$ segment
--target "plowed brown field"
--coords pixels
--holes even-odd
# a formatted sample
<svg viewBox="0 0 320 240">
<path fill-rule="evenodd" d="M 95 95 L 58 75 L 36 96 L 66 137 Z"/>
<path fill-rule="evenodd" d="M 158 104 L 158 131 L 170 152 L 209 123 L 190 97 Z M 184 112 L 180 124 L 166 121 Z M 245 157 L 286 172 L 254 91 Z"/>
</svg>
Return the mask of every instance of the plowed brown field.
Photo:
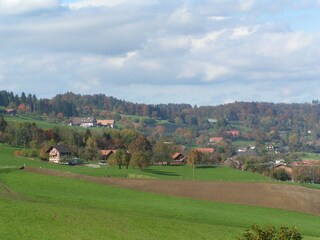
<svg viewBox="0 0 320 240">
<path fill-rule="evenodd" d="M 314 189 L 310 189 L 305 187 L 282 184 L 262 183 L 223 182 L 188 181 L 170 180 L 157 180 L 135 179 L 114 178 L 104 177 L 94 177 L 46 169 L 27 167 L 23 170 L 30 172 L 63 177 L 80 179 L 94 182 L 144 191 L 159 193 L 177 196 L 210 201 L 258 206 L 282 209 L 303 212 L 320 215 L 320 190 Z"/>
</svg>

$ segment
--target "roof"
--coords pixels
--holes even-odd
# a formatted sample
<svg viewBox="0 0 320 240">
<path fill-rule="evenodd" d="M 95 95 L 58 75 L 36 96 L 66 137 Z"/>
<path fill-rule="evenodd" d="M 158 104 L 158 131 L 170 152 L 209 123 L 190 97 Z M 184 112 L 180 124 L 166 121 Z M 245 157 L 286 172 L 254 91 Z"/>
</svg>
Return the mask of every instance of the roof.
<svg viewBox="0 0 320 240">
<path fill-rule="evenodd" d="M 211 123 L 217 123 L 219 121 L 216 119 L 208 118 L 208 122 Z"/>
<path fill-rule="evenodd" d="M 196 150 L 204 153 L 213 153 L 215 150 L 212 148 L 196 148 Z"/>
<path fill-rule="evenodd" d="M 298 161 L 292 163 L 292 166 L 320 166 L 320 160 L 303 160 L 299 162 L 296 162 Z"/>
<path fill-rule="evenodd" d="M 226 131 L 226 133 L 231 135 L 234 136 L 239 136 L 240 134 L 241 133 L 237 130 L 228 130 L 230 131 Z"/>
<path fill-rule="evenodd" d="M 181 153 L 177 152 L 171 156 L 173 157 L 171 158 L 175 159 L 182 155 L 183 156 Z"/>
<path fill-rule="evenodd" d="M 71 151 L 68 147 L 68 146 L 62 144 L 59 144 L 52 146 L 45 152 L 48 153 L 53 149 L 55 149 L 61 154 L 66 154 L 71 153 Z"/>
<path fill-rule="evenodd" d="M 211 137 L 209 141 L 212 142 L 219 142 L 223 141 L 223 137 Z"/>
<path fill-rule="evenodd" d="M 96 121 L 97 120 L 93 117 L 82 117 L 84 118 L 78 117 L 76 117 L 72 119 L 72 123 L 75 124 L 90 123 L 92 123 Z"/>
<path fill-rule="evenodd" d="M 109 125 L 113 125 L 115 122 L 115 120 L 97 120 L 97 124 L 100 125 L 105 126 Z"/>
<path fill-rule="evenodd" d="M 108 156 L 116 152 L 116 150 L 100 150 L 100 154 L 103 156 Z"/>
</svg>

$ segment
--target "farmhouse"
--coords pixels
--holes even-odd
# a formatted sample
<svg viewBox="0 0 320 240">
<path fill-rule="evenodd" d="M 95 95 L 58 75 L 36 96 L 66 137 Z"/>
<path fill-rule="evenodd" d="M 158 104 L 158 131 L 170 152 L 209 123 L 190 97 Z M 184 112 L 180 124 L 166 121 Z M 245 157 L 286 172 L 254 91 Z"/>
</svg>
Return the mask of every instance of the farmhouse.
<svg viewBox="0 0 320 240">
<path fill-rule="evenodd" d="M 172 155 L 172 162 L 171 160 L 170 165 L 185 165 L 186 163 L 186 161 L 184 155 L 181 153 L 178 152 Z"/>
<path fill-rule="evenodd" d="M 240 132 L 237 130 L 228 130 L 230 131 L 226 131 L 226 134 L 231 136 L 234 137 L 239 137 L 240 136 Z"/>
<path fill-rule="evenodd" d="M 115 153 L 117 151 L 115 150 L 100 150 L 101 160 L 101 162 L 107 162 L 107 161 L 111 155 Z"/>
<path fill-rule="evenodd" d="M 115 126 L 115 120 L 97 120 L 97 125 L 101 127 L 114 128 Z"/>
<path fill-rule="evenodd" d="M 14 116 L 16 116 L 17 111 L 14 109 L 7 109 L 5 110 L 7 115 Z"/>
<path fill-rule="evenodd" d="M 74 126 L 89 127 L 93 127 L 97 126 L 97 120 L 93 117 L 82 117 L 84 118 L 78 117 L 76 117 L 72 119 L 69 125 Z"/>
<path fill-rule="evenodd" d="M 209 144 L 213 144 L 220 143 L 224 140 L 223 137 L 211 137 L 209 140 Z"/>
<path fill-rule="evenodd" d="M 214 153 L 215 150 L 212 148 L 196 148 L 197 151 L 204 153 Z"/>
<path fill-rule="evenodd" d="M 69 148 L 65 145 L 59 144 L 58 145 L 52 146 L 45 152 L 49 154 L 49 162 L 60 163 L 63 158 L 71 156 L 71 152 Z"/>
</svg>

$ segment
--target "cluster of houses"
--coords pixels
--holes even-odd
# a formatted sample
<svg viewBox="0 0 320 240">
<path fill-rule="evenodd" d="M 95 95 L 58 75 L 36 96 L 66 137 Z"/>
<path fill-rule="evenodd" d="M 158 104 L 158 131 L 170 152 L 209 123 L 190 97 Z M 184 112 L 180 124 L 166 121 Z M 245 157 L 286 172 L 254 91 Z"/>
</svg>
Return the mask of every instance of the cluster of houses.
<svg viewBox="0 0 320 240">
<path fill-rule="evenodd" d="M 62 144 L 58 144 L 54 146 L 51 146 L 46 152 L 49 156 L 49 162 L 56 163 L 62 163 L 63 161 L 64 160 L 68 158 L 72 158 L 72 152 L 66 145 Z M 177 152 L 171 156 L 171 158 L 169 164 L 175 166 L 181 165 L 185 165 L 186 163 L 186 158 L 183 153 Z M 100 150 L 100 156 L 101 156 L 100 160 L 102 163 L 106 163 L 111 156 L 112 154 L 116 153 L 117 150 L 111 149 L 113 150 Z M 197 148 L 198 151 L 205 153 L 214 153 L 214 149 L 212 148 Z M 161 163 L 157 163 L 160 165 L 169 165 L 166 161 Z"/>
<path fill-rule="evenodd" d="M 115 120 L 111 120 L 107 119 L 103 120 L 97 120 L 96 118 L 92 117 L 75 117 L 71 119 L 71 121 L 67 124 L 70 126 L 77 126 L 89 128 L 90 127 L 100 127 L 115 128 Z"/>
<path fill-rule="evenodd" d="M 230 137 L 235 138 L 240 137 L 240 131 L 236 130 L 232 129 L 234 130 L 231 130 L 225 131 L 225 135 L 229 136 Z M 225 140 L 224 139 L 223 137 L 211 137 L 209 140 L 209 145 L 213 145 L 221 143 L 221 142 Z"/>
</svg>

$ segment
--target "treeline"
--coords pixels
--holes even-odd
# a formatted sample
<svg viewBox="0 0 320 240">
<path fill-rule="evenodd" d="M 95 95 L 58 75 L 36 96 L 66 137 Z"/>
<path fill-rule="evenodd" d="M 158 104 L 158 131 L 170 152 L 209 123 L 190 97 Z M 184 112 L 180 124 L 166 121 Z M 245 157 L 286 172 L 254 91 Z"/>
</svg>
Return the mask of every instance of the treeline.
<svg viewBox="0 0 320 240">
<path fill-rule="evenodd" d="M 51 99 L 39 99 L 34 95 L 22 93 L 19 97 L 12 92 L 2 91 L 0 93 L 0 106 L 7 108 L 16 108 L 21 111 L 28 112 L 35 112 L 39 114 L 43 114 L 68 117 L 83 116 L 104 116 L 112 113 L 150 117 L 164 119 L 173 119 L 186 109 L 192 109 L 191 105 L 187 104 L 162 104 L 152 105 L 133 103 L 106 96 L 104 94 L 86 95 L 75 94 L 71 92 L 57 95 Z"/>
<path fill-rule="evenodd" d="M 238 102 L 215 106 L 203 106 L 199 107 L 186 104 L 161 104 L 153 105 L 133 103 L 106 96 L 104 94 L 86 95 L 75 94 L 70 92 L 63 94 L 59 94 L 51 99 L 38 99 L 35 95 L 23 93 L 19 96 L 11 92 L 0 91 L 0 106 L 7 108 L 13 108 L 18 109 L 18 111 L 50 115 L 57 117 L 91 116 L 100 117 L 110 117 L 116 119 L 120 119 L 120 114 L 142 116 L 157 119 L 168 120 L 179 125 L 184 124 L 193 125 L 201 129 L 207 129 L 212 127 L 208 119 L 215 119 L 220 127 L 226 125 L 226 122 L 240 122 L 246 127 L 253 129 L 258 129 L 264 132 L 274 131 L 276 135 L 281 131 L 285 131 L 296 132 L 299 136 L 310 129 L 316 129 L 313 133 L 318 134 L 319 126 L 319 122 L 320 106 L 318 101 L 313 101 L 313 103 L 296 104 L 245 102 Z M 313 139 L 319 138 L 314 135 Z"/>
</svg>

